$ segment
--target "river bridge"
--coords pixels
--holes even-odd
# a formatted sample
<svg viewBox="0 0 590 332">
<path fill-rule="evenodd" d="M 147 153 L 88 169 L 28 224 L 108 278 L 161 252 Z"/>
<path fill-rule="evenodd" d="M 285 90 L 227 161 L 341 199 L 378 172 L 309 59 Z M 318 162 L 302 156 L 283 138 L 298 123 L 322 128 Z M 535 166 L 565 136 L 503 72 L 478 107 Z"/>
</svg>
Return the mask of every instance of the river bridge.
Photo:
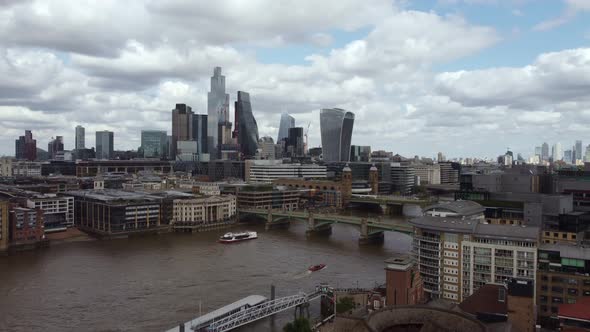
<svg viewBox="0 0 590 332">
<path fill-rule="evenodd" d="M 238 209 L 239 218 L 249 215 L 254 215 L 266 219 L 266 228 L 269 229 L 275 226 L 285 225 L 293 221 L 301 221 L 307 223 L 307 233 L 312 234 L 316 233 L 321 234 L 330 234 L 332 224 L 345 224 L 358 226 L 361 234 L 359 241 L 362 244 L 383 242 L 383 231 L 390 231 L 399 232 L 410 235 L 413 235 L 413 226 L 404 221 L 390 220 L 385 221 L 380 218 L 372 218 L 348 216 L 335 214 L 315 213 L 308 210 L 304 211 L 291 211 L 275 209 L 263 210 L 265 209 Z"/>
<path fill-rule="evenodd" d="M 349 203 L 363 204 L 368 205 L 374 205 L 379 206 L 384 214 L 387 215 L 395 214 L 400 215 L 415 217 L 417 208 L 420 212 L 425 207 L 434 204 L 436 200 L 429 198 L 419 198 L 411 196 L 381 195 L 362 195 L 352 194 L 349 200 Z"/>
</svg>

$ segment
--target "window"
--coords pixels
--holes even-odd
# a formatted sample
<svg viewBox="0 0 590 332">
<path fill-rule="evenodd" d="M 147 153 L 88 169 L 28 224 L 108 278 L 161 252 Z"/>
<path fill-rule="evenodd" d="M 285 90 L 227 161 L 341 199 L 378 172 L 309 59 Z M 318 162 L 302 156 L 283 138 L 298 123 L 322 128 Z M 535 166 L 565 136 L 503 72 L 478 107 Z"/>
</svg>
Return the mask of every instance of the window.
<svg viewBox="0 0 590 332">
<path fill-rule="evenodd" d="M 547 301 L 547 296 L 541 295 L 540 298 L 540 302 L 542 303 L 546 303 Z"/>
<path fill-rule="evenodd" d="M 552 297 L 552 303 L 557 303 L 561 304 L 563 303 L 563 299 L 560 297 Z"/>
<path fill-rule="evenodd" d="M 545 232 L 545 236 L 550 236 L 550 232 Z"/>
<path fill-rule="evenodd" d="M 552 288 L 552 292 L 559 293 L 563 293 L 563 289 L 562 287 L 554 286 Z"/>
<path fill-rule="evenodd" d="M 569 297 L 566 301 L 567 304 L 574 304 L 576 303 L 576 299 L 570 298 Z"/>
<path fill-rule="evenodd" d="M 547 291 L 548 290 L 548 286 L 546 285 L 542 285 L 541 287 L 541 291 Z"/>
<path fill-rule="evenodd" d="M 567 234 L 566 233 L 562 233 L 562 239 L 567 239 Z"/>
<path fill-rule="evenodd" d="M 577 296 L 578 294 L 578 290 L 574 288 L 568 288 L 568 294 L 571 295 Z"/>
</svg>

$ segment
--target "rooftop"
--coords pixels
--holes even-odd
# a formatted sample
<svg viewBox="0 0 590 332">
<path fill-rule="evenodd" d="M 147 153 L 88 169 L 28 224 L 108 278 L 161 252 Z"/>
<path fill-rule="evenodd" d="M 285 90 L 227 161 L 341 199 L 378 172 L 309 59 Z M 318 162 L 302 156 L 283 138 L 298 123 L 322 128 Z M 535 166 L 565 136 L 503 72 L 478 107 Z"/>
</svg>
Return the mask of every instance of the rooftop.
<svg viewBox="0 0 590 332">
<path fill-rule="evenodd" d="M 586 260 L 590 260 L 590 247 L 570 244 L 561 243 L 563 244 L 540 244 L 539 250 L 551 251 L 555 251 L 559 252 L 561 257 L 579 259 Z"/>
<path fill-rule="evenodd" d="M 568 319 L 572 319 L 586 321 L 590 322 L 590 297 L 580 297 L 575 304 L 561 304 L 559 307 L 558 316 L 561 320 L 563 318 Z"/>
<path fill-rule="evenodd" d="M 451 211 L 463 216 L 466 216 L 483 213 L 485 209 L 482 205 L 476 202 L 468 200 L 457 200 L 455 201 L 442 201 L 436 204 L 426 207 L 424 211 L 431 210 L 446 210 Z"/>
<path fill-rule="evenodd" d="M 459 308 L 463 311 L 477 316 L 482 314 L 503 315 L 507 315 L 508 308 L 506 295 L 508 291 L 504 285 L 494 284 L 485 284 L 465 300 L 459 304 Z"/>
<path fill-rule="evenodd" d="M 414 261 L 411 255 L 404 253 L 399 253 L 392 257 L 385 260 L 386 266 L 387 269 L 400 270 L 407 270 L 413 265 Z"/>
<path fill-rule="evenodd" d="M 534 226 L 508 225 L 485 224 L 472 220 L 465 220 L 457 218 L 424 216 L 410 220 L 409 223 L 416 227 L 430 230 L 455 233 L 469 233 L 477 236 L 491 238 L 509 239 L 529 241 L 537 241 L 539 234 L 539 228 Z"/>
</svg>

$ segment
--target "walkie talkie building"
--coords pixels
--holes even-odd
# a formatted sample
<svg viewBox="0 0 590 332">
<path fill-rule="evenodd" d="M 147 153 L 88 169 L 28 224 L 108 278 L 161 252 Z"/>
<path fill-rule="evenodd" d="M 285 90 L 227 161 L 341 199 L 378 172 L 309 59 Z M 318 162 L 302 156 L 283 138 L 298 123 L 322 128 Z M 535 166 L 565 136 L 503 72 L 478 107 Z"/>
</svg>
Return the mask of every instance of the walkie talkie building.
<svg viewBox="0 0 590 332">
<path fill-rule="evenodd" d="M 354 113 L 346 111 L 342 109 L 335 108 L 333 109 L 322 109 L 320 113 L 320 123 L 323 159 L 325 161 L 349 161 L 350 159 L 351 140 L 354 121 Z"/>
</svg>

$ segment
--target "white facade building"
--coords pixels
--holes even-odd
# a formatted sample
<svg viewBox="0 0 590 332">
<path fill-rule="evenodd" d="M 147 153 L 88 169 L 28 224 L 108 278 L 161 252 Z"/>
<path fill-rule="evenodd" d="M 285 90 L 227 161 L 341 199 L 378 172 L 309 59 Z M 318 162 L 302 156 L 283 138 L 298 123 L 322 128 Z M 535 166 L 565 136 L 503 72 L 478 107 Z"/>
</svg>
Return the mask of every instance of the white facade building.
<svg viewBox="0 0 590 332">
<path fill-rule="evenodd" d="M 27 199 L 27 208 L 38 208 L 43 210 L 44 218 L 45 232 L 60 231 L 65 229 L 74 225 L 74 198 L 70 196 L 60 196 L 53 194 L 39 194 Z"/>
<path fill-rule="evenodd" d="M 327 167 L 314 164 L 283 164 L 281 160 L 247 160 L 246 163 L 245 170 L 246 182 L 257 183 L 269 183 L 276 179 L 285 178 L 327 178 Z"/>
<path fill-rule="evenodd" d="M 236 215 L 237 204 L 236 203 L 236 197 L 232 195 L 225 196 L 216 196 L 188 199 L 175 199 L 173 203 L 173 217 L 172 224 L 208 224 L 227 221 Z"/>
<path fill-rule="evenodd" d="M 412 166 L 413 169 L 414 167 L 415 175 L 420 177 L 420 185 L 426 184 L 430 184 L 432 185 L 436 184 L 440 184 L 440 178 L 441 180 L 440 171 L 440 164 L 428 165 L 417 164 Z"/>
</svg>

